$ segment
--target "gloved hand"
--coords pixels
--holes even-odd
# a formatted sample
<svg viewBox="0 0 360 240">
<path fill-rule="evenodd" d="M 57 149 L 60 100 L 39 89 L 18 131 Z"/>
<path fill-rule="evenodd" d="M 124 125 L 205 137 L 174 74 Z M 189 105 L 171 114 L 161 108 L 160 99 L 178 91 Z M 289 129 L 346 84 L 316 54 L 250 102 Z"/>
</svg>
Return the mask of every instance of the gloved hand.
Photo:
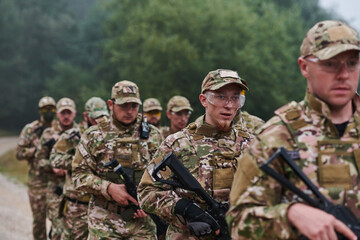
<svg viewBox="0 0 360 240">
<path fill-rule="evenodd" d="M 187 221 L 190 232 L 197 237 L 206 235 L 210 234 L 214 232 L 220 228 L 219 224 L 216 221 L 211 215 L 204 211 L 197 205 L 191 201 L 187 199 L 182 199 L 177 202 L 174 210 L 175 214 L 182 217 Z"/>
</svg>

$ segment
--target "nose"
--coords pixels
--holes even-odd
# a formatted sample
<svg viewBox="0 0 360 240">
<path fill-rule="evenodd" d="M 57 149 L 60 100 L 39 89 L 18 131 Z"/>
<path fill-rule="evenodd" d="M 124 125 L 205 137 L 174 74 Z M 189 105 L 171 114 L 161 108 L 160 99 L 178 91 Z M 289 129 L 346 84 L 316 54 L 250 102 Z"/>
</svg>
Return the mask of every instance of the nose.
<svg viewBox="0 0 360 240">
<path fill-rule="evenodd" d="M 345 63 L 342 63 L 339 67 L 339 68 L 337 76 L 338 79 L 345 79 L 349 77 L 349 71 Z"/>
</svg>

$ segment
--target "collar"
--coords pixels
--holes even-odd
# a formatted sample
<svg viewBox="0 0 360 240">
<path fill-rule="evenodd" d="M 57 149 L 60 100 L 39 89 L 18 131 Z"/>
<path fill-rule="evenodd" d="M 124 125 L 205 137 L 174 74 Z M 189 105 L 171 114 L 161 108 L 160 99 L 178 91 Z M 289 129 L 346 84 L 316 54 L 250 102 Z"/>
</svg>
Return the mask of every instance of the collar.
<svg viewBox="0 0 360 240">
<path fill-rule="evenodd" d="M 199 117 L 194 123 L 196 126 L 196 128 L 193 134 L 207 137 L 220 138 L 225 136 L 229 137 L 233 133 L 233 129 L 231 127 L 228 132 L 227 130 L 226 132 L 220 131 L 215 127 L 212 125 L 211 125 L 204 120 L 205 116 L 204 114 L 203 116 Z"/>
</svg>

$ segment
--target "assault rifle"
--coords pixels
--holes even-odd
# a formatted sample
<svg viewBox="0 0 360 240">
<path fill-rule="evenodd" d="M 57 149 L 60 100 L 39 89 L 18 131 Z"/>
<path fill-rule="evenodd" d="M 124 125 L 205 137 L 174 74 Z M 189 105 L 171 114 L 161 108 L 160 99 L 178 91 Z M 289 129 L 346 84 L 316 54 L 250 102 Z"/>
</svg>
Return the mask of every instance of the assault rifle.
<svg viewBox="0 0 360 240">
<path fill-rule="evenodd" d="M 157 181 L 194 192 L 203 200 L 206 202 L 207 206 L 206 212 L 208 212 L 217 222 L 220 228 L 220 234 L 215 238 L 221 240 L 227 240 L 231 238 L 225 218 L 225 214 L 229 208 L 228 204 L 219 203 L 212 199 L 197 180 L 184 166 L 176 157 L 173 153 L 170 153 L 155 167 L 152 176 Z M 167 166 L 173 173 L 172 178 L 175 180 L 171 180 L 161 179 L 159 171 L 165 171 Z"/>
<path fill-rule="evenodd" d="M 124 170 L 120 163 L 114 158 L 109 162 L 104 165 L 104 166 L 113 170 L 120 178 L 124 183 L 127 191 L 133 198 L 137 200 L 137 187 L 129 176 Z M 156 215 L 152 214 L 149 214 L 149 215 L 155 223 L 157 227 L 157 235 L 165 235 L 167 230 L 168 224 L 163 220 Z M 121 214 L 122 218 L 126 221 L 128 221 L 133 218 L 134 214 L 137 209 L 141 209 L 137 206 L 131 204 L 131 208 L 129 208 L 122 213 Z"/>
<path fill-rule="evenodd" d="M 309 179 L 296 164 L 293 160 L 288 154 L 285 148 L 281 147 L 264 163 L 260 165 L 260 169 L 269 175 L 276 180 L 282 185 L 286 187 L 304 200 L 309 204 L 314 207 L 322 210 L 332 215 L 336 218 L 344 223 L 347 227 L 351 229 L 358 238 L 360 237 L 360 225 L 357 219 L 354 215 L 349 209 L 344 206 L 340 205 L 335 205 L 323 196 L 318 189 Z M 275 160 L 279 155 L 288 165 L 294 172 L 305 184 L 312 192 L 316 197 L 318 199 L 315 199 L 306 194 L 298 188 L 285 177 L 277 172 L 268 165 Z M 339 240 L 348 239 L 341 234 L 337 232 L 337 236 Z"/>
</svg>

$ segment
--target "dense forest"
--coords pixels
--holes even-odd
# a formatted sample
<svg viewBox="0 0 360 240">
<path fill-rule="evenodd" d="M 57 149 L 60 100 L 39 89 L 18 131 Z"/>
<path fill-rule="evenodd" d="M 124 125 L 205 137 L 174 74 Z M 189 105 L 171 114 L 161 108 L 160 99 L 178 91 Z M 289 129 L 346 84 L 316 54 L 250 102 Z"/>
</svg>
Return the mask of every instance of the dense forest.
<svg viewBox="0 0 360 240">
<path fill-rule="evenodd" d="M 62 0 L 55 1 L 39 0 L 0 1 L 0 119 L 1 129 L 18 130 L 25 124 L 37 118 L 37 102 L 43 95 L 50 95 L 57 100 L 62 97 L 69 97 L 75 100 L 79 112 L 83 112 L 83 106 L 87 99 L 93 96 L 98 96 L 106 99 L 110 98 L 111 88 L 115 82 L 126 79 L 137 83 L 140 88 L 141 98 L 155 97 L 159 99 L 165 109 L 168 100 L 174 95 L 183 95 L 189 99 L 195 111 L 191 120 L 202 114 L 203 110 L 198 100 L 202 80 L 211 69 L 226 68 L 235 70 L 250 84 L 244 109 L 266 120 L 272 115 L 274 110 L 290 100 L 300 100 L 304 97 L 306 83 L 301 75 L 297 65 L 300 45 L 308 28 L 318 21 L 338 18 L 332 13 L 327 12 L 320 7 L 317 0 L 205 0 L 201 1 L 195 0 Z"/>
</svg>

